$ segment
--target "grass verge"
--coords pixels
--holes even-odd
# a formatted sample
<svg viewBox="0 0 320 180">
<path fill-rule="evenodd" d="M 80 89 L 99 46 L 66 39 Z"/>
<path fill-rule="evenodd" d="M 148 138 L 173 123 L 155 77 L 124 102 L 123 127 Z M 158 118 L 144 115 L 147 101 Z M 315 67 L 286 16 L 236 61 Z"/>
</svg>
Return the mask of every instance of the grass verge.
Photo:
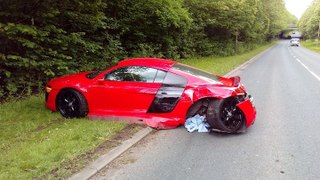
<svg viewBox="0 0 320 180">
<path fill-rule="evenodd" d="M 306 47 L 307 48 L 316 52 L 320 53 L 320 41 L 308 40 L 306 41 L 302 41 L 300 42 L 302 46 Z"/>
<path fill-rule="evenodd" d="M 33 96 L 27 99 L 15 102 L 5 103 L 0 105 L 0 149 L 1 153 L 0 164 L 0 179 L 29 179 L 42 176 L 55 170 L 60 168 L 61 164 L 68 164 L 69 160 L 77 159 L 77 157 L 93 151 L 99 145 L 112 137 L 123 129 L 126 125 L 125 123 L 113 122 L 95 122 L 84 119 L 63 119 L 59 113 L 52 113 L 44 107 L 44 97 Z M 59 177 L 67 176 L 72 172 L 67 169 L 59 172 Z"/>
<path fill-rule="evenodd" d="M 0 179 L 29 179 L 33 178 L 40 179 L 58 179 L 68 177 L 74 172 L 85 166 L 89 159 L 93 159 L 100 154 L 102 154 L 112 146 L 118 145 L 117 139 L 121 139 L 131 133 L 136 132 L 136 127 L 128 127 L 126 123 L 116 122 L 97 121 L 93 122 L 86 119 L 63 119 L 59 113 L 52 113 L 44 107 L 44 98 L 41 96 L 33 96 L 26 99 L 18 101 L 5 103 L 0 105 Z M 235 56 L 223 57 L 196 58 L 181 60 L 180 62 L 219 74 L 225 74 L 236 67 L 273 45 L 275 43 L 261 46 L 250 52 Z"/>
<path fill-rule="evenodd" d="M 250 59 L 265 50 L 274 45 L 277 42 L 272 42 L 272 43 L 261 45 L 255 49 L 249 52 L 238 55 L 231 56 L 225 57 L 212 57 L 196 58 L 192 58 L 181 60 L 179 62 L 205 70 L 209 72 L 213 72 L 216 74 L 223 75 L 227 73 Z"/>
</svg>

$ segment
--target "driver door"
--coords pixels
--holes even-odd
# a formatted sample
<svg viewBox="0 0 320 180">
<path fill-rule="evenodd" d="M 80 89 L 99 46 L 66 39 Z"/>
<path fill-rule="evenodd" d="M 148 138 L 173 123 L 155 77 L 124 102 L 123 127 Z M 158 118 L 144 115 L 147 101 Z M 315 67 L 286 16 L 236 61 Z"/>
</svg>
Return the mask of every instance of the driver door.
<svg viewBox="0 0 320 180">
<path fill-rule="evenodd" d="M 121 113 L 128 114 L 137 114 L 146 113 L 156 95 L 157 92 L 160 87 L 165 76 L 166 72 L 152 68 L 145 67 L 141 66 L 128 66 L 116 69 L 105 75 L 104 80 L 99 82 L 99 84 L 92 89 L 92 94 L 94 94 L 95 103 L 92 110 L 99 112 L 103 114 L 117 114 Z"/>
</svg>

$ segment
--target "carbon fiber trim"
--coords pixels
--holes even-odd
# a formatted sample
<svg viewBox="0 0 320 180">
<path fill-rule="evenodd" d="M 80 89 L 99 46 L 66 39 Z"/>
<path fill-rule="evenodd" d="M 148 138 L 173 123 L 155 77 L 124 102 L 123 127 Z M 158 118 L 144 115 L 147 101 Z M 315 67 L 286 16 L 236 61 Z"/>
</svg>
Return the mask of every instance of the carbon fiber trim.
<svg viewBox="0 0 320 180">
<path fill-rule="evenodd" d="M 148 113 L 167 113 L 173 111 L 173 110 L 179 101 L 180 98 L 184 91 L 184 89 L 187 83 L 187 79 L 181 76 L 168 72 L 164 80 L 164 84 L 159 89 L 153 102 L 149 108 Z"/>
</svg>

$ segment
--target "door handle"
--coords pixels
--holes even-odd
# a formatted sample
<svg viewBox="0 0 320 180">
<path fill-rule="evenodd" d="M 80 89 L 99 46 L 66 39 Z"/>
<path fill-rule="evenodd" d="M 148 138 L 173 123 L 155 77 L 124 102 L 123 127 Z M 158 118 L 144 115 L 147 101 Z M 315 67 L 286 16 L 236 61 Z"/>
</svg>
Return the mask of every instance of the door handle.
<svg viewBox="0 0 320 180">
<path fill-rule="evenodd" d="M 151 90 L 141 90 L 140 93 L 145 94 L 156 94 L 156 92 Z"/>
</svg>

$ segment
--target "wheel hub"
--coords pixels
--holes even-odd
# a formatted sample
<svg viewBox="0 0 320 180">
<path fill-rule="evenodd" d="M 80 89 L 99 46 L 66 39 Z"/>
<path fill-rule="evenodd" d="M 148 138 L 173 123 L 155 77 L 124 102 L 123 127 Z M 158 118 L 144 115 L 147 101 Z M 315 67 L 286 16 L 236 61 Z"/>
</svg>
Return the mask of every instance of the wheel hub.
<svg viewBox="0 0 320 180">
<path fill-rule="evenodd" d="M 72 107 L 73 106 L 73 102 L 69 102 L 68 105 L 68 107 Z"/>
<path fill-rule="evenodd" d="M 227 117 L 229 118 L 233 116 L 232 112 L 230 111 L 227 112 Z"/>
</svg>

